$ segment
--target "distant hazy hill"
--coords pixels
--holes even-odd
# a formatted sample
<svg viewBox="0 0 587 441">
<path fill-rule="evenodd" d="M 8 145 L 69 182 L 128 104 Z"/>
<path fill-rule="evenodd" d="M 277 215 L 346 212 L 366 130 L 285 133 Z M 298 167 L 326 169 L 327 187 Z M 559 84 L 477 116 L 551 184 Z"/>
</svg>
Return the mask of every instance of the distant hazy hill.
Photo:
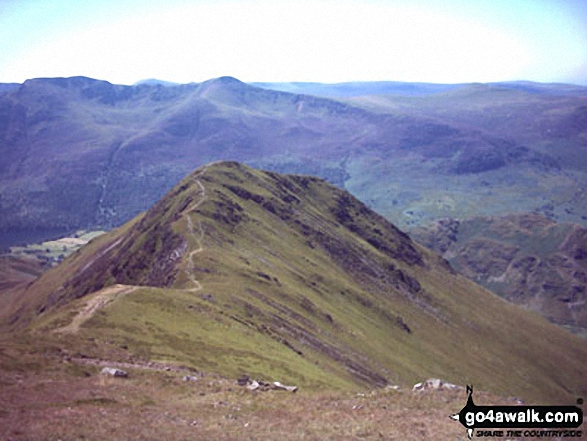
<svg viewBox="0 0 587 441">
<path fill-rule="evenodd" d="M 536 311 L 554 322 L 587 334 L 587 229 L 575 224 L 557 224 L 537 214 L 517 214 L 500 217 L 480 217 L 459 221 L 452 219 L 440 220 L 430 227 L 414 229 L 412 233 L 420 242 L 437 251 L 450 261 L 453 267 L 466 276 L 511 301 Z"/>
<path fill-rule="evenodd" d="M 168 362 L 234 378 L 245 372 L 259 378 L 275 378 L 304 387 L 347 388 L 384 386 L 389 383 L 410 386 L 421 378 L 438 377 L 459 384 L 473 383 L 480 389 L 555 403 L 587 394 L 584 378 L 587 350 L 583 341 L 536 315 L 508 303 L 456 273 L 439 256 L 416 243 L 348 193 L 313 177 L 261 172 L 236 163 L 217 163 L 201 168 L 182 181 L 148 211 L 115 231 L 94 240 L 25 289 L 11 311 L 2 310 L 14 327 L 51 342 L 52 337 L 62 349 L 108 360 L 122 356 L 135 360 Z"/>
<path fill-rule="evenodd" d="M 195 167 L 214 160 L 236 160 L 275 171 L 315 174 L 347 189 L 402 228 L 410 228 L 443 217 L 463 218 L 475 215 L 499 215 L 515 211 L 537 211 L 557 220 L 584 223 L 587 211 L 586 174 L 587 100 L 584 87 L 528 84 L 447 86 L 387 83 L 339 85 L 341 96 L 349 88 L 366 96 L 336 99 L 262 89 L 226 76 L 199 84 L 177 85 L 148 84 L 121 86 L 82 77 L 29 80 L 17 87 L 11 84 L 0 97 L 0 247 L 37 240 L 81 229 L 114 227 L 145 210 Z M 402 89 L 418 90 L 417 96 L 392 95 Z"/>
<path fill-rule="evenodd" d="M 12 91 L 18 89 L 20 86 L 20 84 L 16 83 L 0 83 L 0 93 L 4 93 Z"/>
<path fill-rule="evenodd" d="M 170 87 L 181 85 L 178 83 L 172 82 L 155 79 L 146 79 L 139 81 L 132 85 L 134 86 L 138 86 L 145 85 L 156 86 L 158 85 Z"/>
<path fill-rule="evenodd" d="M 319 83 L 311 82 L 255 82 L 249 84 L 262 88 L 299 94 L 307 94 L 333 98 L 356 97 L 371 95 L 425 96 L 454 90 L 468 86 L 468 84 L 446 84 L 386 81 L 373 81 L 371 82 Z M 526 81 L 487 83 L 488 86 L 521 91 L 536 94 L 573 95 L 587 95 L 587 87 L 560 83 L 538 83 Z"/>
<path fill-rule="evenodd" d="M 269 83 L 251 83 L 251 85 L 267 89 L 299 94 L 305 94 L 336 98 L 352 97 L 370 95 L 391 95 L 416 96 L 433 94 L 447 91 L 459 88 L 463 86 L 462 84 L 442 84 L 420 83 L 413 83 L 386 81 L 375 81 L 373 82 L 353 82 L 329 84 L 323 83 L 301 82 Z"/>
</svg>

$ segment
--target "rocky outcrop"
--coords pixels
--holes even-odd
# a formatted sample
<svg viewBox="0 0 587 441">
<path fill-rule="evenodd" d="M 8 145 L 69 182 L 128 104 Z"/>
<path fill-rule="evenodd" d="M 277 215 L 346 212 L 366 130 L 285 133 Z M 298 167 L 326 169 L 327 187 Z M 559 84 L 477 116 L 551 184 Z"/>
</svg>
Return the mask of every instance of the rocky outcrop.
<svg viewBox="0 0 587 441">
<path fill-rule="evenodd" d="M 522 213 L 500 217 L 478 217 L 465 220 L 441 219 L 428 227 L 413 229 L 412 235 L 428 247 L 442 254 L 457 271 L 510 301 L 531 308 L 555 323 L 567 326 L 578 332 L 587 328 L 587 229 L 575 224 L 558 224 L 543 216 L 535 213 Z"/>
<path fill-rule="evenodd" d="M 269 382 L 257 380 L 253 380 L 247 375 L 242 375 L 237 381 L 238 386 L 243 386 L 252 391 L 263 391 L 278 390 L 282 390 L 294 393 L 297 392 L 298 388 L 297 386 L 290 386 L 284 385 L 277 381 L 273 382 Z"/>
<path fill-rule="evenodd" d="M 440 379 L 432 378 L 434 379 L 429 379 L 424 382 L 421 382 L 414 385 L 412 389 L 414 391 L 439 390 L 445 389 L 446 390 L 463 389 L 463 387 L 450 383 Z"/>
</svg>

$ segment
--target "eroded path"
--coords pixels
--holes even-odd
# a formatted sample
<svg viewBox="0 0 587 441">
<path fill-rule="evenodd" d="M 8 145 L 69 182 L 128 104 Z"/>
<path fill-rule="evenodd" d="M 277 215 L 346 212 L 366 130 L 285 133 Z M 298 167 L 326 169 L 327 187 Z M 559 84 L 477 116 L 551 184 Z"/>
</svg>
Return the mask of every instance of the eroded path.
<svg viewBox="0 0 587 441">
<path fill-rule="evenodd" d="M 184 215 L 187 219 L 188 230 L 195 240 L 198 246 L 189 253 L 186 274 L 193 285 L 193 287 L 185 290 L 191 292 L 196 292 L 202 289 L 201 283 L 195 278 L 194 273 L 195 263 L 194 265 L 193 257 L 204 250 L 203 243 L 204 232 L 200 221 L 198 221 L 198 226 L 197 231 L 190 214 L 190 213 L 202 204 L 206 199 L 206 189 L 198 178 L 195 183 L 200 187 L 200 199 L 187 209 L 184 213 Z M 201 174 L 205 173 L 206 169 L 204 169 Z"/>
<path fill-rule="evenodd" d="M 74 333 L 78 331 L 81 325 L 93 316 L 96 311 L 115 301 L 122 296 L 131 293 L 142 286 L 116 284 L 93 293 L 87 296 L 88 299 L 85 305 L 77 314 L 69 325 L 55 330 L 58 333 Z M 193 237 L 197 245 L 188 255 L 186 269 L 186 275 L 193 286 L 184 290 L 190 292 L 197 292 L 202 289 L 202 285 L 194 276 L 195 271 L 194 256 L 204 250 L 203 243 L 204 233 L 200 220 L 196 228 L 190 214 L 202 204 L 206 199 L 206 189 L 200 180 L 196 178 L 195 182 L 199 189 L 199 198 L 189 207 L 184 211 L 183 215 L 186 219 L 189 234 Z M 103 251 L 80 271 L 83 272 L 98 258 L 105 254 L 121 242 L 122 238 L 120 238 Z M 200 177 L 205 173 L 206 169 L 205 167 L 198 177 Z"/>
<path fill-rule="evenodd" d="M 140 287 L 137 286 L 117 284 L 105 288 L 90 295 L 85 305 L 73 319 L 69 325 L 55 330 L 58 333 L 73 333 L 77 332 L 82 324 L 93 316 L 97 310 L 104 307 L 118 298 L 122 296 L 130 293 Z"/>
</svg>

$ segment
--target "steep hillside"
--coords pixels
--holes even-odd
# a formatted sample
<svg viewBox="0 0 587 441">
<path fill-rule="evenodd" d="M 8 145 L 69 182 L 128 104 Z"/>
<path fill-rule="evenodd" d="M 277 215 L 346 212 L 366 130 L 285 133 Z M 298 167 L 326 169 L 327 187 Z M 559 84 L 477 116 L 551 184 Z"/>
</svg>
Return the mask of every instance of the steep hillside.
<svg viewBox="0 0 587 441">
<path fill-rule="evenodd" d="M 38 259 L 25 256 L 0 256 L 0 311 L 9 310 L 14 301 L 16 301 L 24 288 L 29 284 L 35 281 L 46 269 Z"/>
<path fill-rule="evenodd" d="M 145 214 L 109 234 L 98 237 L 41 278 L 21 294 L 21 304 L 4 313 L 12 332 L 33 336 L 33 340 L 81 354 L 86 359 L 111 359 L 172 363 L 235 378 L 243 373 L 307 387 L 343 389 L 399 384 L 405 386 L 430 377 L 440 377 L 457 384 L 473 383 L 481 390 L 551 402 L 573 399 L 586 393 L 584 380 L 587 351 L 583 341 L 538 316 L 511 305 L 456 273 L 439 256 L 422 247 L 348 193 L 315 178 L 258 171 L 236 163 L 224 162 L 202 167 L 182 181 Z"/>
<path fill-rule="evenodd" d="M 585 88 L 556 85 L 461 85 L 449 88 L 420 84 L 355 84 L 329 88 L 344 95 L 351 90 L 384 93 L 354 98 L 328 98 L 263 89 L 226 77 L 189 85 L 166 85 L 150 82 L 133 86 L 120 86 L 83 77 L 32 79 L 21 85 L 7 87 L 0 96 L 0 248 L 52 238 L 81 229 L 107 229 L 118 226 L 147 209 L 193 169 L 213 160 L 234 160 L 277 172 L 315 174 L 349 191 L 399 226 L 407 229 L 446 216 L 462 218 L 478 215 L 500 215 L 515 210 L 538 211 L 554 219 L 585 224 L 584 214 L 587 209 L 585 162 Z M 404 96 L 403 89 L 423 93 L 419 96 Z"/>
<path fill-rule="evenodd" d="M 587 229 L 575 224 L 557 224 L 538 214 L 516 214 L 502 217 L 482 217 L 459 221 L 452 219 L 440 220 L 430 227 L 415 229 L 412 233 L 420 242 L 443 255 L 456 270 L 510 301 L 536 311 L 553 322 L 587 334 Z"/>
</svg>

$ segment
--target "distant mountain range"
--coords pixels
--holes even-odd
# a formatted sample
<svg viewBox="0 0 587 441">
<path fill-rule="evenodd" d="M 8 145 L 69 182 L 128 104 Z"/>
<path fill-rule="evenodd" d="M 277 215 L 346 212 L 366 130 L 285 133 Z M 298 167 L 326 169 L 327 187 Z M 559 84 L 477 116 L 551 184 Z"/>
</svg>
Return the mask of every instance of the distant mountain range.
<svg viewBox="0 0 587 441">
<path fill-rule="evenodd" d="M 122 86 L 83 77 L 34 79 L 21 84 L 0 84 L 0 248 L 66 235 L 81 229 L 111 229 L 144 211 L 193 169 L 214 160 L 236 160 L 277 172 L 316 175 L 346 189 L 389 220 L 433 248 L 446 240 L 420 233 L 415 228 L 428 226 L 441 219 L 452 219 L 464 226 L 471 218 L 508 216 L 520 212 L 534 213 L 551 221 L 587 226 L 587 87 L 524 82 L 451 85 L 388 82 L 327 84 L 313 83 L 243 83 L 230 77 L 183 85 L 148 79 L 133 86 Z M 491 267 L 495 249 L 519 249 L 517 256 L 531 256 L 515 241 L 516 223 L 505 223 L 514 229 L 503 228 L 489 242 L 476 240 L 473 255 L 468 239 L 460 235 L 447 257 L 460 271 L 504 297 L 532 307 L 555 322 L 580 331 L 585 327 L 581 292 L 570 295 L 569 291 L 586 288 L 580 276 L 551 262 L 567 265 L 569 261 L 540 257 L 541 267 L 556 271 L 567 281 L 553 284 L 534 274 L 531 279 L 514 277 L 511 268 L 504 284 L 492 282 L 497 275 L 479 270 Z M 441 236 L 448 230 L 431 228 Z"/>
<path fill-rule="evenodd" d="M 357 81 L 353 82 L 333 83 L 305 82 L 251 82 L 246 84 L 265 89 L 291 93 L 334 98 L 355 97 L 375 95 L 422 96 L 455 90 L 470 85 L 469 83 L 451 84 L 387 81 L 372 81 L 364 82 Z M 587 87 L 583 86 L 561 83 L 539 83 L 527 81 L 513 81 L 509 82 L 503 82 L 485 83 L 489 86 L 537 94 L 570 95 L 587 95 Z M 177 86 L 181 84 L 157 79 L 145 79 L 135 83 L 134 86 L 143 85 L 160 85 L 170 87 Z M 10 88 L 18 84 L 9 84 Z"/>
<path fill-rule="evenodd" d="M 548 321 L 587 337 L 587 87 L 523 82 L 451 85 L 388 82 L 335 84 L 303 83 L 243 83 L 229 76 L 186 85 L 150 79 L 128 87 L 83 77 L 33 79 L 21 84 L 0 84 L 0 249 L 87 230 L 110 230 L 85 232 L 91 240 L 50 270 L 31 258 L 32 247 L 0 258 L 0 395 L 9 411 L 0 411 L 0 420 L 10 421 L 7 437 L 44 433 L 57 437 L 104 433 L 76 429 L 96 424 L 89 414 L 128 422 L 128 430 L 166 414 L 164 434 L 177 434 L 177 426 L 201 429 L 216 417 L 217 433 L 250 425 L 257 435 L 267 406 L 287 414 L 292 403 L 257 394 L 234 384 L 242 376 L 299 386 L 302 391 L 338 393 L 297 403 L 309 412 L 345 402 L 369 430 L 352 430 L 352 436 L 384 436 L 370 425 L 372 412 L 407 412 L 404 402 L 439 411 L 438 402 L 451 406 L 461 389 L 410 392 L 413 384 L 431 377 L 497 394 L 509 403 L 521 399 L 540 404 L 568 404 L 587 394 L 585 340 Z M 131 369 L 130 379 L 119 381 L 98 374 L 104 365 Z M 58 245 L 82 240 L 72 238 L 54 245 L 37 246 L 46 262 L 66 249 Z M 194 413 L 219 406 L 214 418 L 194 420 Z M 196 388 L 178 377 L 188 372 Z M 68 414 L 50 431 L 43 427 Z M 255 409 L 253 420 L 242 409 Z"/>
<path fill-rule="evenodd" d="M 262 172 L 231 161 L 205 165 L 181 181 L 150 209 L 114 231 L 97 238 L 8 299 L 3 298 L 4 329 L 35 348 L 59 348 L 60 353 L 83 354 L 83 360 L 106 360 L 147 364 L 157 362 L 236 379 L 244 372 L 256 378 L 272 378 L 307 388 L 353 390 L 397 384 L 408 388 L 422 378 L 436 377 L 509 396 L 552 403 L 569 401 L 587 393 L 584 377 L 587 349 L 583 341 L 532 313 L 511 305 L 453 271 L 446 261 L 417 243 L 347 192 L 313 177 Z"/>
<path fill-rule="evenodd" d="M 270 170 L 318 175 L 349 191 L 405 230 L 443 217 L 466 218 L 476 215 L 501 215 L 516 211 L 538 212 L 554 220 L 586 224 L 587 118 L 587 87 L 522 83 L 432 85 L 413 83 L 356 83 L 325 85 L 310 83 L 249 85 L 228 77 L 187 85 L 162 84 L 156 80 L 133 86 L 121 86 L 84 77 L 33 79 L 19 85 L 2 85 L 0 93 L 0 247 L 44 239 L 81 229 L 110 228 L 121 224 L 146 209 L 194 168 L 214 160 L 236 160 Z M 268 88 L 296 91 L 291 93 Z"/>
<path fill-rule="evenodd" d="M 448 84 L 384 81 L 373 81 L 371 82 L 351 82 L 330 84 L 306 82 L 285 82 L 279 83 L 255 82 L 250 84 L 261 88 L 299 94 L 307 94 L 333 98 L 350 97 L 357 97 L 371 95 L 423 96 L 447 92 L 468 86 L 471 84 Z M 534 94 L 575 95 L 587 96 L 587 87 L 560 83 L 540 83 L 525 81 L 514 81 L 512 82 L 504 82 L 486 83 L 487 86 L 512 90 L 522 91 Z M 173 83 L 159 82 L 164 85 Z M 156 82 L 158 80 L 145 80 Z"/>
</svg>

